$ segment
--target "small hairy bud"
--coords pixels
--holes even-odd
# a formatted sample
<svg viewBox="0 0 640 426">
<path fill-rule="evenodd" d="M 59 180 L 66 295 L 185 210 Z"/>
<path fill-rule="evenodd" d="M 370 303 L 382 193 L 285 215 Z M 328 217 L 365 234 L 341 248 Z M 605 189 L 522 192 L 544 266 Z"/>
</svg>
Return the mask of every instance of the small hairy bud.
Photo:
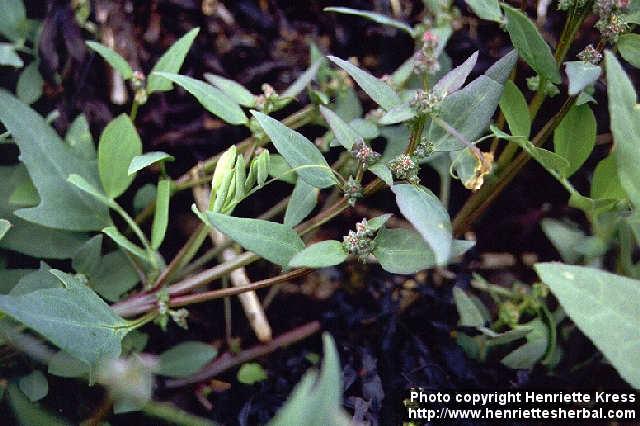
<svg viewBox="0 0 640 426">
<path fill-rule="evenodd" d="M 352 207 L 354 206 L 357 200 L 363 197 L 361 184 L 351 176 L 350 176 L 345 185 L 344 190 L 344 198 L 348 198 L 347 199 L 348 204 Z"/>
<path fill-rule="evenodd" d="M 351 230 L 347 235 L 343 237 L 343 246 L 349 253 L 357 256 L 360 261 L 365 262 L 368 256 L 372 253 L 374 248 L 373 237 L 374 232 L 368 228 L 366 218 L 356 224 L 355 231 Z"/>
<path fill-rule="evenodd" d="M 415 95 L 413 100 L 411 102 L 411 106 L 415 108 L 418 112 L 426 114 L 437 114 L 439 110 L 441 103 L 443 99 L 443 96 L 439 94 L 432 91 L 418 90 Z"/>
<path fill-rule="evenodd" d="M 352 148 L 352 152 L 355 158 L 361 163 L 365 165 L 369 165 L 377 161 L 380 156 L 380 154 L 376 152 L 362 139 L 360 139 L 354 144 Z"/>
<path fill-rule="evenodd" d="M 434 143 L 429 140 L 425 137 L 423 137 L 416 148 L 414 152 L 415 157 L 419 159 L 424 159 L 430 156 L 434 152 L 435 148 Z"/>
<path fill-rule="evenodd" d="M 591 44 L 586 47 L 577 55 L 580 60 L 596 65 L 602 60 L 602 54 L 596 50 L 596 48 Z"/>
<path fill-rule="evenodd" d="M 418 168 L 417 164 L 412 157 L 406 154 L 401 154 L 389 162 L 388 166 L 392 173 L 395 179 L 400 180 L 406 180 L 412 183 L 417 183 L 419 180 L 417 176 Z"/>
</svg>

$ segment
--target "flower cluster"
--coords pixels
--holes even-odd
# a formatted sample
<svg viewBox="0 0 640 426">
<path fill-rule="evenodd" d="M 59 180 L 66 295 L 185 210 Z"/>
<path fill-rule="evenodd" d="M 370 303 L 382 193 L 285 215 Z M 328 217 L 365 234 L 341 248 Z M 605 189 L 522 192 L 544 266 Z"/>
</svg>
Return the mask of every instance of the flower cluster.
<svg viewBox="0 0 640 426">
<path fill-rule="evenodd" d="M 363 197 L 361 184 L 351 176 L 350 176 L 346 183 L 344 187 L 344 198 L 348 198 L 347 199 L 348 204 L 352 207 L 354 206 L 357 200 Z"/>
<path fill-rule="evenodd" d="M 591 44 L 586 47 L 577 55 L 580 60 L 596 65 L 602 60 L 602 54 Z"/>
<path fill-rule="evenodd" d="M 255 97 L 255 104 L 256 108 L 262 111 L 267 114 L 274 111 L 279 109 L 288 101 L 280 96 L 271 85 L 265 83 L 261 86 L 263 93 Z"/>
<path fill-rule="evenodd" d="M 419 113 L 428 114 L 437 114 L 439 110 L 443 97 L 441 94 L 426 90 L 418 90 L 415 95 L 411 102 L 411 106 L 416 109 Z"/>
<path fill-rule="evenodd" d="M 423 137 L 417 146 L 414 152 L 415 157 L 421 160 L 429 157 L 434 152 L 435 148 L 433 142 L 429 140 L 425 137 Z"/>
<path fill-rule="evenodd" d="M 394 178 L 398 180 L 406 180 L 414 184 L 419 183 L 418 172 L 418 166 L 415 160 L 410 156 L 406 154 L 401 154 L 396 157 L 387 164 L 392 173 Z"/>
<path fill-rule="evenodd" d="M 131 80 L 131 86 L 135 94 L 135 102 L 141 105 L 145 104 L 147 100 L 146 83 L 146 77 L 143 72 L 139 71 L 134 71 Z"/>
<path fill-rule="evenodd" d="M 617 40 L 618 36 L 627 31 L 628 27 L 622 14 L 628 7 L 630 3 L 629 0 L 595 0 L 593 8 L 594 13 L 600 17 L 599 21 L 595 25 L 606 40 L 615 43 Z"/>
<path fill-rule="evenodd" d="M 352 153 L 358 162 L 366 166 L 372 164 L 380 158 L 380 154 L 374 151 L 363 139 L 359 139 L 352 147 Z"/>
<path fill-rule="evenodd" d="M 423 34 L 423 44 L 420 50 L 416 51 L 414 55 L 414 74 L 421 74 L 425 72 L 431 74 L 436 74 L 440 69 L 440 65 L 438 61 L 438 47 L 439 41 L 437 36 L 428 30 Z"/>
<path fill-rule="evenodd" d="M 364 263 L 369 255 L 373 252 L 374 246 L 373 238 L 374 232 L 368 226 L 366 218 L 356 224 L 356 230 L 349 231 L 348 235 L 343 237 L 343 245 L 346 251 L 358 257 L 358 259 Z"/>
</svg>

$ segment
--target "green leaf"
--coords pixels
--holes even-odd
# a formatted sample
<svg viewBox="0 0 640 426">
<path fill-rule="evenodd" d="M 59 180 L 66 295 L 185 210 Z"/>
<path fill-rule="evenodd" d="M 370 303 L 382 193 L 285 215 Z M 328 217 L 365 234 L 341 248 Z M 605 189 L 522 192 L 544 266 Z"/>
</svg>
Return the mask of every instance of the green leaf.
<svg viewBox="0 0 640 426">
<path fill-rule="evenodd" d="M 17 296 L 48 288 L 60 288 L 61 286 L 60 281 L 50 272 L 51 268 L 45 263 L 41 261 L 40 268 L 23 276 L 8 294 L 12 296 Z"/>
<path fill-rule="evenodd" d="M 595 146 L 597 125 L 595 117 L 588 104 L 577 106 L 573 106 L 566 115 L 555 130 L 553 139 L 555 152 L 563 157 L 569 162 L 569 166 L 563 177 L 569 177 L 574 174 L 587 159 Z"/>
<path fill-rule="evenodd" d="M 502 14 L 498 0 L 466 0 L 467 4 L 478 17 L 485 20 L 488 20 L 500 23 L 502 22 Z"/>
<path fill-rule="evenodd" d="M 416 113 L 415 109 L 411 107 L 410 103 L 407 102 L 396 106 L 392 108 L 382 116 L 378 122 L 381 125 L 388 125 L 400 123 L 407 121 L 415 117 Z"/>
<path fill-rule="evenodd" d="M 20 28 L 23 26 L 26 19 L 26 11 L 22 0 L 0 0 L 0 10 L 3 10 L 0 14 L 0 33 L 10 40 L 15 41 L 22 39 L 24 36 L 24 31 Z"/>
<path fill-rule="evenodd" d="M 371 172 L 386 183 L 389 186 L 393 185 L 393 176 L 391 170 L 387 166 L 387 165 L 381 162 L 378 162 L 366 168 Z"/>
<path fill-rule="evenodd" d="M 4 237 L 7 232 L 8 232 L 12 225 L 11 224 L 8 220 L 4 219 L 0 219 L 0 240 Z"/>
<path fill-rule="evenodd" d="M 369 219 L 368 220 L 366 226 L 367 229 L 372 231 L 376 231 L 383 227 L 386 223 L 393 215 L 389 213 L 388 213 Z"/>
<path fill-rule="evenodd" d="M 506 54 L 499 60 L 495 63 L 486 71 L 484 75 L 490 78 L 499 84 L 504 85 L 509 78 L 513 69 L 517 62 L 518 58 L 518 54 L 516 50 L 512 50 Z"/>
<path fill-rule="evenodd" d="M 320 59 L 314 63 L 306 70 L 284 91 L 281 96 L 286 98 L 287 97 L 294 98 L 303 91 L 312 80 L 315 79 L 316 75 L 321 64 L 323 63 L 324 59 Z"/>
<path fill-rule="evenodd" d="M 360 134 L 353 129 L 349 124 L 344 121 L 333 111 L 321 105 L 319 108 L 322 115 L 329 125 L 334 135 L 334 136 L 341 145 L 348 150 L 351 150 L 354 144 L 363 139 Z"/>
<path fill-rule="evenodd" d="M 320 268 L 337 265 L 345 261 L 348 255 L 341 242 L 332 240 L 328 240 L 310 245 L 295 255 L 289 262 L 289 267 L 301 267 Z"/>
<path fill-rule="evenodd" d="M 206 110 L 230 124 L 238 125 L 247 123 L 247 118 L 238 104 L 220 90 L 213 86 L 202 81 L 185 76 L 163 72 L 157 72 L 153 75 L 159 76 L 175 83 L 179 85 L 195 97 L 198 101 Z"/>
<path fill-rule="evenodd" d="M 597 81 L 602 71 L 600 66 L 582 61 L 569 61 L 564 63 L 565 67 L 565 71 L 569 80 L 569 84 L 568 93 L 571 95 L 575 95 L 583 91 L 587 87 L 591 85 Z"/>
<path fill-rule="evenodd" d="M 374 247 L 373 254 L 379 262 L 382 268 L 390 273 L 399 274 L 414 274 L 422 270 L 433 267 L 435 263 L 433 252 L 423 239 L 420 234 L 412 230 L 399 228 L 395 229 L 381 228 L 374 241 Z"/>
<path fill-rule="evenodd" d="M 237 380 L 241 383 L 245 384 L 250 385 L 263 381 L 267 379 L 267 375 L 261 365 L 257 363 L 244 363 L 240 368 L 237 374 Z"/>
<path fill-rule="evenodd" d="M 16 91 L 17 97 L 26 104 L 31 104 L 37 101 L 42 96 L 43 80 L 38 69 L 39 62 L 36 60 L 23 69 L 18 80 Z"/>
<path fill-rule="evenodd" d="M 208 82 L 215 86 L 240 105 L 251 108 L 255 106 L 256 99 L 254 95 L 242 85 L 232 80 L 213 74 L 205 73 L 204 76 Z"/>
<path fill-rule="evenodd" d="M 102 359 L 117 357 L 120 353 L 120 342 L 129 329 L 126 321 L 116 316 L 108 305 L 103 301 L 77 277 L 55 270 L 50 271 L 60 280 L 64 288 L 45 289 L 18 296 L 0 296 L 0 310 L 20 322 L 37 332 L 65 351 L 94 368 Z"/>
<path fill-rule="evenodd" d="M 626 199 L 626 193 L 622 187 L 618 173 L 615 154 L 611 154 L 599 162 L 594 171 L 591 184 L 591 189 L 590 194 L 593 199 Z"/>
<path fill-rule="evenodd" d="M 392 190 L 396 196 L 396 202 L 401 212 L 417 230 L 433 251 L 437 264 L 445 264 L 449 259 L 452 243 L 451 224 L 449 216 L 446 210 L 442 205 L 439 199 L 430 191 L 426 187 L 408 184 L 397 184 L 392 186 Z"/>
<path fill-rule="evenodd" d="M 343 388 L 342 383 L 342 377 L 339 358 L 333 339 L 328 333 L 323 333 L 323 339 L 324 359 L 320 373 L 307 372 L 296 386 L 285 404 L 268 424 L 270 426 L 304 425 L 309 426 L 323 426 L 327 425 L 340 426 L 347 426 L 351 424 L 351 418 L 347 416 L 341 406 Z"/>
<path fill-rule="evenodd" d="M 135 176 L 128 173 L 128 167 L 134 157 L 141 155 L 142 151 L 142 144 L 139 136 L 130 118 L 125 114 L 121 114 L 107 125 L 100 136 L 98 151 L 98 166 L 100 178 L 106 195 L 112 199 L 117 198 L 129 187 Z"/>
<path fill-rule="evenodd" d="M 526 336 L 527 342 L 510 353 L 501 360 L 501 363 L 512 369 L 531 369 L 545 354 L 549 344 L 549 334 L 547 326 L 538 318 L 524 325 L 534 327 Z"/>
<path fill-rule="evenodd" d="M 79 114 L 71 124 L 65 136 L 65 141 L 73 150 L 78 157 L 87 160 L 96 160 L 96 152 L 94 143 L 88 123 L 84 114 Z"/>
<path fill-rule="evenodd" d="M 546 218 L 541 221 L 542 230 L 559 253 L 564 261 L 568 263 L 577 263 L 583 255 L 577 249 L 580 245 L 584 244 L 586 237 L 584 233 L 575 224 L 550 218 Z"/>
<path fill-rule="evenodd" d="M 322 154 L 314 144 L 301 134 L 285 126 L 278 121 L 260 112 L 252 110 L 252 113 L 260 125 L 271 140 L 278 151 L 285 159 L 290 166 L 295 169 L 299 177 L 314 187 L 321 189 L 335 185 L 336 180 L 334 175 Z"/>
<path fill-rule="evenodd" d="M 37 426 L 69 426 L 71 423 L 64 421 L 44 410 L 39 404 L 30 402 L 18 388 L 15 384 L 10 383 L 8 387 L 8 401 L 14 415 L 18 424 L 22 425 Z"/>
<path fill-rule="evenodd" d="M 101 257 L 97 266 L 88 276 L 90 286 L 102 297 L 111 302 L 115 302 L 119 300 L 121 295 L 130 290 L 140 281 L 140 277 L 132 264 L 132 260 L 121 250 L 116 250 Z"/>
<path fill-rule="evenodd" d="M 636 68 L 640 68 L 640 34 L 630 33 L 619 36 L 618 41 L 616 45 L 620 53 L 624 59 Z"/>
<path fill-rule="evenodd" d="M 171 194 L 171 179 L 161 179 L 158 183 L 155 213 L 151 233 L 151 247 L 155 250 L 159 247 L 164 239 L 168 225 L 170 200 Z"/>
<path fill-rule="evenodd" d="M 195 38 L 198 34 L 200 28 L 194 28 L 187 33 L 173 44 L 161 57 L 152 69 L 148 79 L 146 89 L 148 94 L 158 91 L 167 91 L 172 89 L 172 83 L 154 73 L 164 72 L 174 74 L 178 73 L 190 48 Z"/>
<path fill-rule="evenodd" d="M 129 240 L 117 230 L 117 228 L 113 226 L 103 228 L 102 232 L 108 236 L 119 246 L 144 261 L 150 261 L 145 251 L 133 243 Z"/>
<path fill-rule="evenodd" d="M 156 373 L 165 376 L 175 378 L 181 378 L 189 376 L 197 372 L 209 362 L 217 355 L 217 350 L 211 345 L 196 341 L 185 341 L 162 353 L 159 358 L 159 364 Z"/>
<path fill-rule="evenodd" d="M 210 226 L 214 227 L 247 249 L 280 266 L 287 266 L 292 257 L 304 249 L 304 243 L 295 231 L 283 224 L 256 219 L 232 217 L 217 213 L 209 212 L 201 214 L 193 207 L 194 212 L 199 215 L 204 222 Z"/>
<path fill-rule="evenodd" d="M 477 329 L 482 332 L 484 336 L 488 337 L 487 344 L 494 346 L 504 345 L 520 339 L 528 335 L 535 328 L 531 326 L 516 326 L 516 328 L 501 333 L 497 333 L 492 330 L 485 327 L 478 327 Z"/>
<path fill-rule="evenodd" d="M 133 208 L 136 213 L 140 212 L 144 209 L 150 204 L 155 201 L 156 195 L 156 185 L 149 183 L 144 185 L 138 190 L 134 196 L 133 201 Z"/>
<path fill-rule="evenodd" d="M 113 206 L 114 202 L 110 199 L 101 191 L 97 188 L 92 185 L 88 182 L 82 177 L 76 174 L 72 174 L 68 177 L 67 181 L 81 190 L 90 195 L 102 203 L 106 206 Z"/>
<path fill-rule="evenodd" d="M 433 92 L 445 96 L 456 91 L 462 87 L 475 66 L 477 61 L 479 52 L 476 51 L 460 65 L 447 73 L 439 80 L 433 88 Z"/>
<path fill-rule="evenodd" d="M 90 371 L 87 365 L 81 361 L 73 357 L 64 351 L 59 351 L 49 359 L 48 366 L 48 373 L 54 375 L 65 378 L 76 378 L 85 376 Z"/>
<path fill-rule="evenodd" d="M 640 317 L 640 281 L 631 279 L 592 268 L 551 263 L 539 263 L 534 267 L 543 282 L 548 285 L 566 312 L 583 333 L 588 336 L 627 382 L 636 389 L 640 389 L 640 364 L 636 355 L 640 349 L 640 329 L 637 322 Z"/>
<path fill-rule="evenodd" d="M 633 84 L 623 70 L 620 64 L 611 52 L 605 52 L 606 62 L 608 97 L 611 125 L 611 129 L 615 144 L 614 152 L 618 168 L 618 173 L 621 184 L 629 198 L 636 208 L 640 207 L 640 167 L 640 151 L 638 147 L 640 143 L 640 108 L 636 102 L 636 94 Z"/>
<path fill-rule="evenodd" d="M 460 319 L 459 320 L 459 325 L 465 327 L 481 327 L 485 325 L 485 317 L 476 304 L 466 292 L 458 287 L 453 287 L 453 296 Z"/>
<path fill-rule="evenodd" d="M 74 172 L 96 186 L 98 182 L 95 163 L 74 157 L 73 152 L 45 122 L 43 118 L 30 108 L 6 92 L 0 90 L 0 119 L 11 134 L 20 149 L 20 157 L 38 191 L 41 201 L 37 207 L 17 210 L 14 214 L 28 221 L 54 228 L 81 231 L 99 230 L 110 222 L 106 207 L 67 181 L 67 177 Z"/>
<path fill-rule="evenodd" d="M 316 207 L 319 190 L 313 187 L 301 179 L 298 179 L 295 184 L 289 203 L 288 202 L 283 222 L 286 225 L 290 227 L 294 227 L 304 220 L 311 212 Z"/>
<path fill-rule="evenodd" d="M 385 110 L 389 110 L 402 103 L 401 99 L 391 87 L 384 82 L 380 80 L 349 62 L 333 56 L 329 56 L 328 58 L 347 72 L 367 94 L 373 100 Z"/>
<path fill-rule="evenodd" d="M 34 370 L 29 374 L 21 378 L 18 383 L 19 388 L 27 397 L 31 402 L 35 402 L 45 397 L 49 391 L 47 379 L 42 372 L 38 370 Z"/>
<path fill-rule="evenodd" d="M 410 36 L 414 37 L 414 31 L 408 24 L 378 13 L 344 7 L 327 7 L 323 9 L 326 12 L 333 12 L 341 14 L 358 16 L 380 24 L 402 30 L 409 34 Z"/>
<path fill-rule="evenodd" d="M 151 151 L 134 157 L 129 164 L 127 172 L 129 176 L 130 176 L 143 169 L 153 164 L 166 161 L 173 161 L 176 159 L 174 157 L 164 152 L 160 151 Z"/>
<path fill-rule="evenodd" d="M 532 123 L 525 97 L 519 89 L 513 82 L 509 80 L 505 84 L 503 93 L 499 103 L 501 109 L 509 126 L 509 129 L 512 135 L 528 138 L 530 133 Z"/>
<path fill-rule="evenodd" d="M 92 41 L 85 41 L 86 45 L 91 49 L 97 53 L 115 70 L 126 80 L 132 79 L 133 71 L 131 67 L 122 56 L 112 49 L 100 43 Z"/>
<path fill-rule="evenodd" d="M 13 45 L 8 43 L 0 43 L 0 66 L 11 66 L 17 68 L 21 68 L 24 64 L 21 58 L 17 54 Z"/>
<path fill-rule="evenodd" d="M 556 62 L 549 46 L 538 31 L 534 23 L 522 12 L 503 3 L 503 7 L 507 18 L 506 29 L 514 46 L 522 58 L 538 73 L 553 83 L 557 84 L 561 83 L 561 77 L 557 68 Z"/>
</svg>

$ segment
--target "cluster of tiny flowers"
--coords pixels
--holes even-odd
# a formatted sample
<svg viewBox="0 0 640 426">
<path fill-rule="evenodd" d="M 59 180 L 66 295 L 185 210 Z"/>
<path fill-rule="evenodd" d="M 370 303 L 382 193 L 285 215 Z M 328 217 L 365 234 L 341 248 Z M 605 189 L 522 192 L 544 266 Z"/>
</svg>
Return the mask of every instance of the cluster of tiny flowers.
<svg viewBox="0 0 640 426">
<path fill-rule="evenodd" d="M 591 44 L 590 44 L 577 55 L 580 60 L 596 65 L 602 60 L 602 54 Z"/>
<path fill-rule="evenodd" d="M 435 148 L 434 143 L 429 140 L 425 137 L 423 137 L 416 148 L 414 152 L 415 157 L 419 159 L 424 159 L 430 156 L 434 152 Z"/>
<path fill-rule="evenodd" d="M 270 85 L 265 83 L 261 86 L 263 93 L 260 95 L 256 96 L 255 102 L 256 108 L 261 109 L 259 110 L 269 111 L 272 104 L 278 100 L 279 96 L 275 89 Z"/>
<path fill-rule="evenodd" d="M 135 94 L 135 100 L 138 104 L 142 105 L 146 103 L 147 99 L 146 84 L 146 78 L 143 72 L 139 71 L 134 71 L 131 80 L 131 86 Z"/>
<path fill-rule="evenodd" d="M 421 74 L 425 72 L 431 74 L 436 74 L 440 69 L 440 65 L 437 57 L 438 37 L 430 31 L 425 31 L 423 38 L 423 44 L 420 50 L 416 51 L 414 55 L 414 74 Z"/>
<path fill-rule="evenodd" d="M 347 198 L 347 201 L 350 206 L 353 207 L 358 199 L 362 198 L 363 194 L 362 193 L 362 187 L 360 183 L 351 176 L 350 176 L 345 185 L 344 190 L 344 198 Z"/>
<path fill-rule="evenodd" d="M 627 31 L 628 27 L 621 13 L 628 8 L 630 1 L 628 0 L 595 0 L 593 8 L 594 13 L 600 17 L 599 21 L 595 25 L 602 34 L 605 39 L 611 42 L 616 42 L 619 35 Z"/>
<path fill-rule="evenodd" d="M 419 183 L 418 172 L 418 166 L 412 157 L 406 154 L 401 154 L 389 162 L 388 166 L 392 173 L 395 179 L 400 180 L 406 180 L 411 183 L 415 184 Z"/>
<path fill-rule="evenodd" d="M 348 235 L 343 237 L 343 245 L 346 251 L 347 251 L 351 254 L 356 255 L 360 261 L 365 262 L 367 258 L 373 251 L 374 247 L 373 236 L 374 232 L 368 228 L 366 219 L 364 219 L 356 224 L 356 230 L 349 231 Z"/>
<path fill-rule="evenodd" d="M 443 97 L 439 94 L 432 91 L 418 90 L 415 95 L 411 102 L 411 106 L 416 109 L 419 113 L 430 114 L 437 114 L 439 110 Z"/>
<path fill-rule="evenodd" d="M 353 145 L 352 150 L 353 155 L 357 160 L 359 162 L 365 165 L 369 165 L 372 164 L 380 158 L 380 154 L 376 152 L 362 139 L 360 139 Z"/>
</svg>

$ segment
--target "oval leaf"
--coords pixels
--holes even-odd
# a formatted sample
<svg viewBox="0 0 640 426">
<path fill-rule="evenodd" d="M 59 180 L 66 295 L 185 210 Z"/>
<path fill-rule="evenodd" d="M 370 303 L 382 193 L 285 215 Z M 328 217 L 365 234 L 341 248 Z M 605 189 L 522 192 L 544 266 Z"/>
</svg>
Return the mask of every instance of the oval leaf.
<svg viewBox="0 0 640 426">
<path fill-rule="evenodd" d="M 158 91 L 167 91 L 172 89 L 171 82 L 153 73 L 164 72 L 175 74 L 178 73 L 191 46 L 195 38 L 199 32 L 199 28 L 194 28 L 187 33 L 173 44 L 160 58 L 151 71 L 147 83 L 146 90 L 148 94 Z"/>
<path fill-rule="evenodd" d="M 595 116 L 587 103 L 579 106 L 573 106 L 566 115 L 555 130 L 553 140 L 555 152 L 565 158 L 570 163 L 563 177 L 569 177 L 574 174 L 587 159 L 595 146 L 597 126 Z"/>
<path fill-rule="evenodd" d="M 296 254 L 289 262 L 289 267 L 302 267 L 319 268 L 337 265 L 341 263 L 346 259 L 348 255 L 343 246 L 343 244 L 338 241 L 330 240 L 313 244 Z"/>
<path fill-rule="evenodd" d="M 201 342 L 193 341 L 185 341 L 162 353 L 159 358 L 159 364 L 156 373 L 167 377 L 178 378 L 186 377 L 197 372 L 217 355 L 217 351 L 210 345 Z"/>
<path fill-rule="evenodd" d="M 207 81 L 215 86 L 240 105 L 248 107 L 255 107 L 255 96 L 242 85 L 232 80 L 216 75 L 205 72 L 204 76 Z"/>
<path fill-rule="evenodd" d="M 292 227 L 296 226 L 310 214 L 312 210 L 316 207 L 319 190 L 313 187 L 301 179 L 298 179 L 293 190 L 289 203 L 288 202 L 283 222 L 287 226 Z"/>
<path fill-rule="evenodd" d="M 128 187 L 134 179 L 134 175 L 129 175 L 128 170 L 129 165 L 134 157 L 141 155 L 142 151 L 142 144 L 139 136 L 134 126 L 127 114 L 122 114 L 107 125 L 100 136 L 98 151 L 98 166 L 100 178 L 106 195 L 110 198 L 115 198 L 122 194 Z"/>
</svg>

